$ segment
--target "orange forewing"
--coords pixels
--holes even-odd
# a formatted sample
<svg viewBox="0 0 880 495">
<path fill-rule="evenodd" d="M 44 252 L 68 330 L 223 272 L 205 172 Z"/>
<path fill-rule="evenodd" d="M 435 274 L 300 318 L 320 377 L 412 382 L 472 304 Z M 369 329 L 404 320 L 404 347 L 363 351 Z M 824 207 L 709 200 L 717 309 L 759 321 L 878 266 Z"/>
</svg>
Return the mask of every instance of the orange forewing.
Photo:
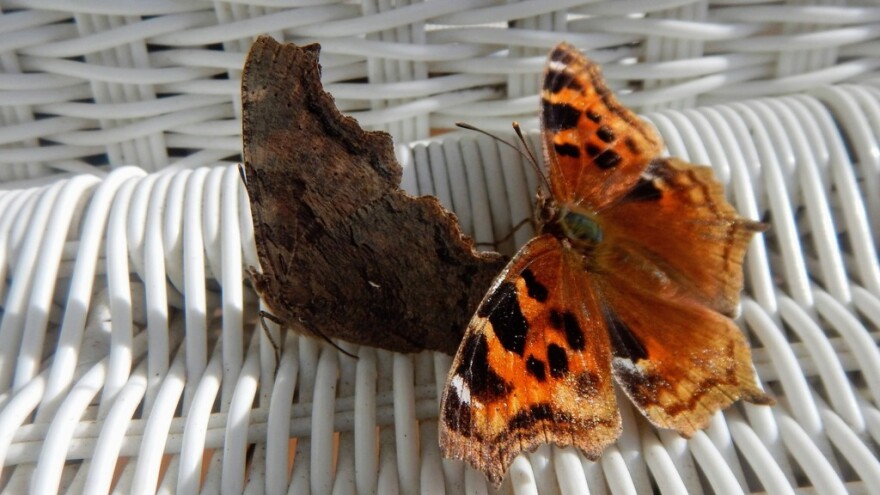
<svg viewBox="0 0 880 495">
<path fill-rule="evenodd" d="M 572 267 L 574 254 L 561 248 L 559 240 L 549 234 L 535 238 L 524 246 L 493 285 L 469 325 L 465 337 L 454 360 L 441 402 L 440 444 L 445 456 L 464 460 L 484 472 L 496 487 L 514 456 L 545 442 L 576 446 L 592 459 L 597 459 L 602 450 L 619 436 L 620 420 L 614 396 L 610 371 L 610 346 L 595 291 Z"/>
<path fill-rule="evenodd" d="M 557 201 L 579 204 L 600 210 L 632 187 L 650 161 L 662 152 L 662 141 L 655 131 L 619 102 L 604 82 L 599 67 L 586 59 L 570 45 L 560 44 L 550 55 L 546 68 L 541 104 L 541 119 L 543 131 L 545 157 L 550 174 L 552 194 Z"/>
<path fill-rule="evenodd" d="M 467 460 L 497 486 L 515 455 L 545 442 L 576 446 L 591 460 L 619 435 L 620 423 L 611 383 L 612 376 L 636 406 L 655 426 L 673 429 L 688 437 L 707 424 L 714 413 L 740 399 L 760 404 L 773 403 L 754 380 L 748 343 L 732 320 L 743 284 L 742 262 L 749 241 L 764 225 L 739 217 L 708 168 L 661 156 L 662 142 L 654 130 L 617 102 L 602 80 L 599 69 L 569 45 L 561 44 L 549 55 L 542 98 L 544 152 L 549 170 L 550 198 L 539 192 L 540 235 L 524 246 L 495 281 L 470 322 L 453 364 L 441 402 L 440 446 L 445 456 Z"/>
</svg>

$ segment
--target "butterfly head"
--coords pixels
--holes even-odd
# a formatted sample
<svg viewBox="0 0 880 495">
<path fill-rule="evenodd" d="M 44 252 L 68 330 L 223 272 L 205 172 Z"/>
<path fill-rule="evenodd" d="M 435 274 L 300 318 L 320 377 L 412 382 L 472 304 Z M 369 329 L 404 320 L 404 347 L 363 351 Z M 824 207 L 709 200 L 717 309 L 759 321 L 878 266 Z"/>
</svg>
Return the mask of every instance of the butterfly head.
<svg viewBox="0 0 880 495">
<path fill-rule="evenodd" d="M 578 206 L 558 203 L 551 197 L 545 196 L 539 192 L 538 197 L 537 220 L 541 233 L 548 233 L 567 241 L 582 251 L 589 251 L 604 240 L 604 232 L 596 215 Z"/>
</svg>

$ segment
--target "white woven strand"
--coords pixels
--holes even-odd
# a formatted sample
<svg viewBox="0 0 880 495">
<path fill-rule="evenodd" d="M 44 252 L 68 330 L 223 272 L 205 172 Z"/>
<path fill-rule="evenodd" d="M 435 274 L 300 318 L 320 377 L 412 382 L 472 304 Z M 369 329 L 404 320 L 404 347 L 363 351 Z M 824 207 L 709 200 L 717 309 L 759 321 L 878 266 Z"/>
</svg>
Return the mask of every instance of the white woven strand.
<svg viewBox="0 0 880 495">
<path fill-rule="evenodd" d="M 44 227 L 45 231 L 40 247 L 36 253 L 39 263 L 35 263 L 32 283 L 33 287 L 28 298 L 27 316 L 24 322 L 23 334 L 15 371 L 15 379 L 12 386 L 16 388 L 33 377 L 42 364 L 43 356 L 43 346 L 46 336 L 50 307 L 52 303 L 62 250 L 75 213 L 82 207 L 83 200 L 98 181 L 96 177 L 83 175 L 66 182 L 59 193 L 49 218 Z"/>
<path fill-rule="evenodd" d="M 667 451 L 652 428 L 644 422 L 640 424 L 641 441 L 646 464 L 661 493 L 694 493 L 689 492 L 675 464 Z"/>
<path fill-rule="evenodd" d="M 329 494 L 333 484 L 333 455 L 335 451 L 333 437 L 333 422 L 335 394 L 337 385 L 338 360 L 337 351 L 324 345 L 317 366 L 311 416 L 312 420 L 312 426 L 310 440 L 310 470 L 309 477 L 312 494 Z"/>
<path fill-rule="evenodd" d="M 604 478 L 610 489 L 611 493 L 620 494 L 630 494 L 635 495 L 639 493 L 631 475 L 626 468 L 626 464 L 619 451 L 616 445 L 611 445 L 604 451 L 599 463 L 601 465 Z"/>
<path fill-rule="evenodd" d="M 16 391 L 6 402 L 0 414 L 0 467 L 9 466 L 12 471 L 16 463 L 15 452 L 10 456 L 10 451 L 16 450 L 11 448 L 15 435 L 37 407 L 45 389 L 48 377 L 48 370 L 39 375 Z M 34 446 L 34 451 L 38 451 L 38 447 Z"/>
<path fill-rule="evenodd" d="M 818 171 L 817 156 L 812 153 L 812 142 L 821 141 L 825 134 L 818 130 L 814 120 L 805 120 L 796 115 L 792 106 L 773 101 L 769 103 L 773 112 L 780 116 L 782 122 L 795 144 L 795 160 L 799 164 L 797 178 L 804 197 L 810 199 L 804 203 L 807 220 L 810 224 L 811 240 L 819 260 L 819 275 L 824 286 L 839 300 L 848 301 L 850 297 L 846 271 L 836 238 L 835 228 L 828 196 Z"/>
<path fill-rule="evenodd" d="M 60 483 L 65 459 L 82 458 L 83 452 L 92 452 L 96 447 L 93 441 L 75 438 L 76 433 L 82 429 L 77 422 L 83 420 L 82 415 L 90 415 L 87 409 L 102 383 L 107 369 L 107 359 L 103 359 L 91 366 L 78 380 L 59 407 L 59 412 L 41 435 L 46 441 L 36 442 L 34 452 L 19 451 L 27 457 L 16 460 L 17 465 L 38 460 L 35 470 L 31 473 L 31 465 L 26 465 L 25 469 L 17 469 L 13 476 L 13 480 L 17 479 L 21 482 L 33 483 L 32 490 L 39 490 L 43 493 L 53 493 Z M 139 338 L 134 342 L 133 351 L 138 355 L 142 355 L 146 350 L 146 338 Z M 100 466 L 106 469 L 112 470 L 112 466 Z M 31 384 L 27 384 L 22 390 L 26 390 Z"/>
<path fill-rule="evenodd" d="M 855 268 L 851 271 L 857 273 L 856 278 L 870 290 L 880 294 L 880 263 L 877 256 L 879 239 L 876 228 L 880 228 L 880 200 L 871 196 L 871 190 L 879 187 L 880 180 L 872 167 L 871 151 L 876 150 L 877 144 L 866 140 L 859 125 L 867 125 L 866 118 L 847 92 L 822 91 L 817 93 L 823 100 L 828 102 L 837 113 L 835 117 L 844 123 L 847 136 L 856 136 L 852 139 L 856 145 L 855 155 L 867 161 L 863 166 L 864 174 L 864 182 L 867 192 L 863 201 L 852 168 L 852 163 L 842 145 L 830 148 L 833 180 L 839 196 L 843 221 L 846 225 L 847 234 L 856 258 Z M 822 127 L 820 132 L 827 133 L 832 132 L 835 128 L 831 117 L 816 111 L 815 104 L 810 104 L 807 99 L 809 115 L 824 117 L 815 121 Z M 872 212 L 873 218 L 868 217 L 867 210 Z M 880 170 L 880 166 L 874 166 L 874 170 Z"/>
<path fill-rule="evenodd" d="M 248 432 L 252 407 L 257 391 L 259 375 L 259 354 L 258 350 L 259 334 L 254 333 L 250 341 L 248 350 L 241 369 L 235 378 L 233 391 L 230 400 L 225 427 L 225 436 L 223 444 L 223 465 L 221 481 L 223 489 L 229 493 L 242 493 L 244 488 L 247 476 L 245 472 L 247 462 Z"/>
<path fill-rule="evenodd" d="M 786 478 L 786 471 L 790 471 L 790 467 L 783 457 L 775 457 L 756 431 L 750 428 L 736 409 L 725 412 L 731 432 L 739 451 L 747 461 L 749 466 L 754 471 L 762 486 L 769 493 L 791 495 L 795 493 L 790 481 Z"/>
<path fill-rule="evenodd" d="M 807 312 L 790 299 L 782 297 L 779 302 L 780 315 L 783 321 L 805 345 L 823 385 L 824 390 L 829 397 L 832 405 L 839 412 L 846 415 L 851 424 L 863 425 L 863 420 L 856 404 L 855 398 L 846 378 L 844 371 L 834 352 L 833 348 L 825 337 L 817 323 L 811 319 Z M 821 426 L 816 431 L 807 430 L 824 454 L 829 457 L 829 462 L 834 463 L 826 438 L 822 434 Z"/>
<path fill-rule="evenodd" d="M 748 105 L 736 104 L 732 105 L 750 129 L 755 129 L 755 139 L 760 158 L 765 183 L 767 208 L 770 214 L 772 242 L 779 254 L 772 266 L 785 280 L 785 291 L 801 304 L 810 305 L 812 298 L 807 265 L 801 249 L 799 236 L 791 206 L 795 192 L 791 176 L 785 172 L 784 163 L 794 162 L 793 144 L 787 138 L 774 112 L 759 101 Z M 755 296 L 768 311 L 775 312 L 776 308 L 775 294 L 769 297 L 774 285 L 765 279 L 760 286 L 752 281 L 752 287 L 757 291 L 759 287 L 763 288 L 762 293 L 768 296 Z"/>
<path fill-rule="evenodd" d="M 205 181 L 209 173 L 208 169 L 197 169 L 188 178 L 184 195 L 181 202 L 183 209 L 181 222 L 183 241 L 182 253 L 183 273 L 183 284 L 181 288 L 185 296 L 185 319 L 186 333 L 185 337 L 187 380 L 188 384 L 195 384 L 203 376 L 208 358 L 208 312 L 206 296 L 206 281 L 204 252 L 203 221 L 203 192 L 205 188 Z M 187 386 L 184 392 L 184 408 L 188 408 L 195 390 L 195 386 Z"/>
<path fill-rule="evenodd" d="M 800 465 L 803 473 L 811 482 L 817 493 L 842 495 L 847 493 L 845 486 L 829 463 L 829 458 L 812 443 L 808 434 L 790 417 L 780 414 L 779 421 L 781 428 L 782 438 L 786 445 L 786 450 Z"/>
<path fill-rule="evenodd" d="M 243 317 L 243 291 L 241 283 L 243 279 L 239 221 L 240 217 L 239 207 L 241 180 L 237 167 L 228 167 L 224 172 L 221 183 L 219 217 L 221 223 L 220 231 L 221 261 L 222 309 L 223 316 L 222 323 L 224 378 L 222 385 L 221 409 L 225 410 L 228 406 L 244 360 Z"/>
<path fill-rule="evenodd" d="M 214 404 L 219 391 L 222 378 L 222 362 L 220 356 L 220 342 L 214 349 L 212 356 L 198 382 L 187 410 L 180 454 L 177 488 L 178 493 L 193 493 L 198 492 L 204 459 L 204 454 L 206 447 L 206 436 Z M 188 387 L 192 386 L 192 375 L 188 375 Z"/>
<path fill-rule="evenodd" d="M 357 405 L 348 403 L 345 399 L 356 397 L 358 359 L 339 353 L 338 357 L 339 375 L 338 385 L 335 391 L 338 398 L 334 406 L 335 410 L 345 409 L 344 419 L 350 426 L 339 432 L 336 453 L 334 480 L 332 491 L 334 495 L 355 494 L 355 473 L 357 469 L 355 459 L 358 455 L 356 442 L 357 432 L 352 430 L 356 427 L 352 412 L 357 409 Z M 339 341 L 339 347 L 354 356 L 359 355 L 359 345 Z M 334 430 L 339 430 L 338 426 L 339 420 L 344 417 L 338 413 L 331 427 Z M 373 425 L 373 432 L 375 432 L 375 425 Z M 375 455 L 375 450 L 371 453 Z"/>
<path fill-rule="evenodd" d="M 560 485 L 560 493 L 564 495 L 575 494 L 590 493 L 585 474 L 582 468 L 581 454 L 573 447 L 568 447 L 564 448 L 554 448 L 552 465 L 555 470 L 556 477 Z"/>
<path fill-rule="evenodd" d="M 377 356 L 375 350 L 362 345 L 359 350 L 356 375 L 354 420 L 355 468 L 355 483 L 357 492 L 366 495 L 377 493 L 378 469 L 379 458 L 375 454 L 379 447 L 376 431 L 376 392 L 378 384 Z"/>
<path fill-rule="evenodd" d="M 159 473 L 171 423 L 186 382 L 184 351 L 181 346 L 176 353 L 167 374 L 163 374 L 154 400 L 149 403 L 151 409 L 145 410 L 146 424 L 143 431 L 143 436 L 137 458 L 137 465 L 131 480 L 131 486 L 126 488 L 130 493 L 144 495 L 155 492 L 160 480 Z M 148 334 L 148 340 L 151 354 L 153 351 L 153 336 Z M 148 374 L 150 370 L 150 364 L 148 361 Z M 160 348 L 160 352 L 166 349 Z M 149 394 L 149 382 L 147 392 Z"/>
<path fill-rule="evenodd" d="M 699 430 L 688 443 L 694 458 L 701 467 L 701 471 L 705 474 L 714 493 L 736 495 L 744 493 L 736 477 L 725 462 L 724 458 L 704 432 Z"/>
<path fill-rule="evenodd" d="M 868 388 L 873 398 L 874 403 L 880 402 L 880 351 L 868 330 L 838 301 L 825 292 L 817 289 L 815 293 L 816 308 L 819 316 L 823 318 L 838 334 L 842 336 L 850 351 L 854 354 L 858 364 L 857 368 L 861 371 Z M 853 427 L 862 432 L 865 424 L 858 423 L 849 423 Z"/>
<path fill-rule="evenodd" d="M 145 211 L 143 254 L 144 264 L 143 276 L 145 291 L 145 301 L 150 352 L 147 357 L 148 361 L 148 374 L 150 382 L 145 400 L 145 408 L 149 410 L 158 391 L 159 386 L 169 369 L 171 354 L 169 343 L 169 310 L 163 235 L 164 226 L 162 221 L 167 191 L 175 176 L 171 174 L 164 174 L 159 176 L 153 184 L 149 196 L 150 200 Z"/>
<path fill-rule="evenodd" d="M 847 96 L 851 94 L 855 97 L 855 112 L 838 111 L 836 116 L 849 135 L 853 135 L 852 140 L 856 145 L 854 150 L 857 173 L 870 220 L 873 232 L 880 232 L 880 161 L 877 155 L 871 153 L 872 149 L 876 149 L 876 143 L 871 143 L 870 137 L 880 132 L 880 104 L 877 100 L 878 89 L 872 87 L 850 86 L 839 96 L 843 98 L 824 98 L 822 92 L 814 93 L 826 103 L 837 109 L 841 107 L 836 100 L 851 101 Z M 861 124 L 865 127 L 855 127 Z"/>
<path fill-rule="evenodd" d="M 830 177 L 828 182 L 831 182 L 836 193 L 835 202 L 839 204 L 838 223 L 846 233 L 853 259 L 851 271 L 857 283 L 863 284 L 870 290 L 880 294 L 880 260 L 877 256 L 877 246 L 871 233 L 865 205 L 861 198 L 852 163 L 842 141 L 828 139 L 829 147 Z M 800 105 L 795 107 L 800 117 L 816 123 L 820 133 L 825 136 L 832 135 L 838 130 L 831 114 L 814 99 L 803 97 L 796 97 Z"/>
<path fill-rule="evenodd" d="M 866 487 L 875 487 L 880 480 L 880 463 L 877 458 L 844 420 L 832 412 L 827 410 L 822 413 L 828 436 L 837 447 L 837 449 L 858 474 L 861 484 Z"/>
<path fill-rule="evenodd" d="M 67 389 L 72 379 L 84 333 L 94 285 L 94 276 L 100 252 L 100 246 L 114 196 L 123 183 L 130 178 L 144 175 L 142 171 L 132 166 L 119 169 L 105 178 L 97 187 L 89 201 L 89 206 L 85 213 L 75 265 L 67 298 L 57 344 L 54 352 L 49 381 L 37 419 L 46 414 L 54 414 L 55 408 L 54 404 Z"/>
<path fill-rule="evenodd" d="M 163 230 L 161 235 L 162 249 L 164 261 L 164 270 L 169 298 L 173 296 L 176 291 L 179 295 L 185 292 L 183 261 L 183 214 L 185 203 L 185 193 L 189 179 L 192 174 L 192 170 L 182 170 L 175 174 L 169 184 L 163 200 L 164 206 L 159 216 Z"/>
<path fill-rule="evenodd" d="M 472 209 L 473 228 L 472 233 L 476 244 L 491 242 L 495 240 L 493 225 L 493 217 L 488 196 L 487 183 L 484 168 L 473 165 L 479 162 L 479 150 L 477 142 L 473 138 L 460 140 L 460 144 L 462 159 L 465 164 L 464 169 L 466 176 L 465 181 L 468 187 Z"/>
<path fill-rule="evenodd" d="M 17 214 L 21 212 L 23 203 L 32 195 L 23 190 L 0 192 L 0 232 L 10 234 L 12 224 L 15 220 Z M 0 280 L 5 281 L 0 284 L 0 299 L 5 301 L 8 288 L 6 280 L 8 280 L 8 274 L 11 267 L 9 260 L 13 250 L 13 245 L 17 240 L 7 237 L 4 242 L 0 242 Z"/>
<path fill-rule="evenodd" d="M 625 463 L 628 477 L 638 493 L 644 493 L 651 485 L 647 467 L 641 452 L 641 447 L 639 439 L 639 424 L 642 420 L 639 413 L 631 404 L 628 397 L 619 389 L 615 389 L 615 395 L 622 422 L 623 430 L 617 440 L 615 446 L 617 450 L 616 455 Z M 603 469 L 607 467 L 603 463 Z M 683 442 L 683 439 L 678 439 Z"/>
<path fill-rule="evenodd" d="M 144 322 L 140 301 L 143 294 L 142 285 L 138 283 L 133 284 L 130 275 L 128 229 L 129 204 L 133 200 L 133 196 L 138 180 L 132 177 L 122 185 L 114 198 L 106 231 L 105 259 L 107 274 L 107 288 L 110 300 L 110 319 L 113 323 L 113 328 L 110 338 L 108 377 L 102 393 L 103 404 L 109 404 L 126 382 L 131 372 L 134 358 L 132 351 L 132 342 L 135 338 L 136 322 Z M 145 183 L 149 179 L 141 179 Z"/>
<path fill-rule="evenodd" d="M 796 357 L 779 326 L 771 315 L 767 314 L 756 302 L 748 298 L 742 300 L 743 320 L 761 343 L 761 350 L 769 355 L 769 363 L 775 368 L 776 377 L 784 394 L 786 404 L 797 421 L 801 426 L 811 431 L 821 430 L 821 421 L 818 409 L 812 398 L 810 387 L 799 365 Z M 772 440 L 775 436 L 769 435 L 761 439 Z M 765 432 L 769 429 L 765 426 L 760 429 Z"/>
<path fill-rule="evenodd" d="M 22 242 L 12 254 L 13 263 L 12 282 L 4 306 L 3 318 L 0 324 L 0 341 L 4 342 L 2 359 L 0 359 L 0 389 L 5 390 L 16 389 L 28 381 L 17 378 L 15 374 L 18 366 L 18 353 L 24 339 L 24 330 L 28 309 L 27 301 L 31 291 L 33 273 L 36 265 L 36 256 L 39 251 L 52 207 L 64 185 L 62 181 L 29 197 L 30 208 L 25 204 L 12 229 L 24 231 L 27 224 L 26 235 L 22 238 Z M 31 360 L 40 358 L 35 356 L 30 356 Z M 33 207 L 33 212 L 27 211 Z"/>
<path fill-rule="evenodd" d="M 79 472 L 88 474 L 82 485 L 82 493 L 109 493 L 110 488 L 113 481 L 114 468 L 117 464 L 122 445 L 126 437 L 119 432 L 124 432 L 132 419 L 146 392 L 147 385 L 146 372 L 146 361 L 142 361 L 132 372 L 129 379 L 116 395 L 112 406 L 104 417 L 100 435 L 97 440 L 92 458 L 85 461 Z"/>
<path fill-rule="evenodd" d="M 53 493 L 58 492 L 72 431 L 94 397 L 99 391 L 104 379 L 106 371 L 106 362 L 102 361 L 92 368 L 72 389 L 59 408 L 59 413 L 54 419 L 46 434 L 46 438 L 36 468 L 33 473 L 31 490 L 35 493 Z"/>
<path fill-rule="evenodd" d="M 416 445 L 418 437 L 418 427 L 415 415 L 413 384 L 413 368 L 412 359 L 409 355 L 394 354 L 393 361 L 394 419 L 394 426 L 397 457 L 397 466 L 401 491 L 405 493 L 417 493 L 419 489 L 419 480 L 418 451 Z"/>
</svg>

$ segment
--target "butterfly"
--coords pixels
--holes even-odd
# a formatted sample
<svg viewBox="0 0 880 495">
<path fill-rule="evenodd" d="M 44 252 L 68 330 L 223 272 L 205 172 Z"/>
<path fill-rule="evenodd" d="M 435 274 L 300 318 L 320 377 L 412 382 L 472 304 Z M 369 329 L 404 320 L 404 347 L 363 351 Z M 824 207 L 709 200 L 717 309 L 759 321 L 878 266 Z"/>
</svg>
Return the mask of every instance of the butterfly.
<svg viewBox="0 0 880 495">
<path fill-rule="evenodd" d="M 761 405 L 774 402 L 755 382 L 748 343 L 732 319 L 743 284 L 742 263 L 748 243 L 765 225 L 740 217 L 726 199 L 710 168 L 662 156 L 663 142 L 655 130 L 618 102 L 605 83 L 598 66 L 569 44 L 561 43 L 550 54 L 545 69 L 540 108 L 544 155 L 550 177 L 537 194 L 536 220 L 538 235 L 521 248 L 492 284 L 469 323 L 451 367 L 441 400 L 439 438 L 443 457 L 465 460 L 497 487 L 515 456 L 545 443 L 576 447 L 593 462 L 621 433 L 621 420 L 614 392 L 614 381 L 652 425 L 677 431 L 687 438 L 708 424 L 713 414 L 740 399 Z"/>
<path fill-rule="evenodd" d="M 267 309 L 260 316 L 303 334 L 339 339 L 398 352 L 418 352 L 425 349 L 454 353 L 466 323 L 485 291 L 506 260 L 496 253 L 477 252 L 472 240 L 463 234 L 454 215 L 445 210 L 437 198 L 428 196 L 412 197 L 400 188 L 402 169 L 395 157 L 392 139 L 387 133 L 363 130 L 354 119 L 342 115 L 320 82 L 319 45 L 298 46 L 262 36 L 255 41 L 248 55 L 242 74 L 243 174 L 253 221 L 254 239 L 261 270 L 250 268 L 250 281 Z M 438 286 L 448 290 L 438 294 Z"/>
</svg>

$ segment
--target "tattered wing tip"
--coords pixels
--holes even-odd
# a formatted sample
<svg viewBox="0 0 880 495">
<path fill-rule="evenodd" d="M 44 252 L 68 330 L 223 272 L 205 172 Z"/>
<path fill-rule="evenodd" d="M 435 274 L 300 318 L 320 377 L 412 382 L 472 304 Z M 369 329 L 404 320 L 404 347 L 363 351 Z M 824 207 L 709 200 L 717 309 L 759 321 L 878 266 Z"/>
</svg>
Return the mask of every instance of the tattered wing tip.
<svg viewBox="0 0 880 495">
<path fill-rule="evenodd" d="M 443 458 L 462 461 L 469 467 L 481 472 L 489 483 L 496 491 L 500 487 L 516 455 L 522 452 L 533 451 L 537 448 L 537 444 L 527 450 L 518 451 L 512 456 L 510 448 L 501 448 L 496 445 L 487 445 L 478 440 L 466 438 L 447 429 L 441 425 L 440 432 L 440 448 Z"/>
<path fill-rule="evenodd" d="M 763 391 L 756 388 L 743 393 L 741 399 L 747 402 L 758 405 L 769 406 L 774 406 L 776 402 L 775 398 L 767 394 Z"/>
<path fill-rule="evenodd" d="M 746 219 L 740 219 L 740 223 L 745 229 L 755 233 L 765 232 L 770 230 L 770 224 L 763 222 Z"/>
<path fill-rule="evenodd" d="M 589 461 L 598 462 L 606 448 L 618 438 L 622 428 L 619 421 L 614 429 L 597 442 L 593 444 L 571 435 L 571 432 L 561 432 L 545 431 L 540 434 L 513 442 L 488 444 L 472 439 L 467 438 L 450 431 L 441 424 L 439 433 L 441 454 L 445 458 L 463 461 L 470 467 L 483 473 L 488 482 L 497 490 L 502 483 L 517 455 L 535 452 L 538 447 L 545 444 L 551 444 L 560 447 L 574 446 Z M 535 431 L 543 431 L 540 427 Z"/>
</svg>

